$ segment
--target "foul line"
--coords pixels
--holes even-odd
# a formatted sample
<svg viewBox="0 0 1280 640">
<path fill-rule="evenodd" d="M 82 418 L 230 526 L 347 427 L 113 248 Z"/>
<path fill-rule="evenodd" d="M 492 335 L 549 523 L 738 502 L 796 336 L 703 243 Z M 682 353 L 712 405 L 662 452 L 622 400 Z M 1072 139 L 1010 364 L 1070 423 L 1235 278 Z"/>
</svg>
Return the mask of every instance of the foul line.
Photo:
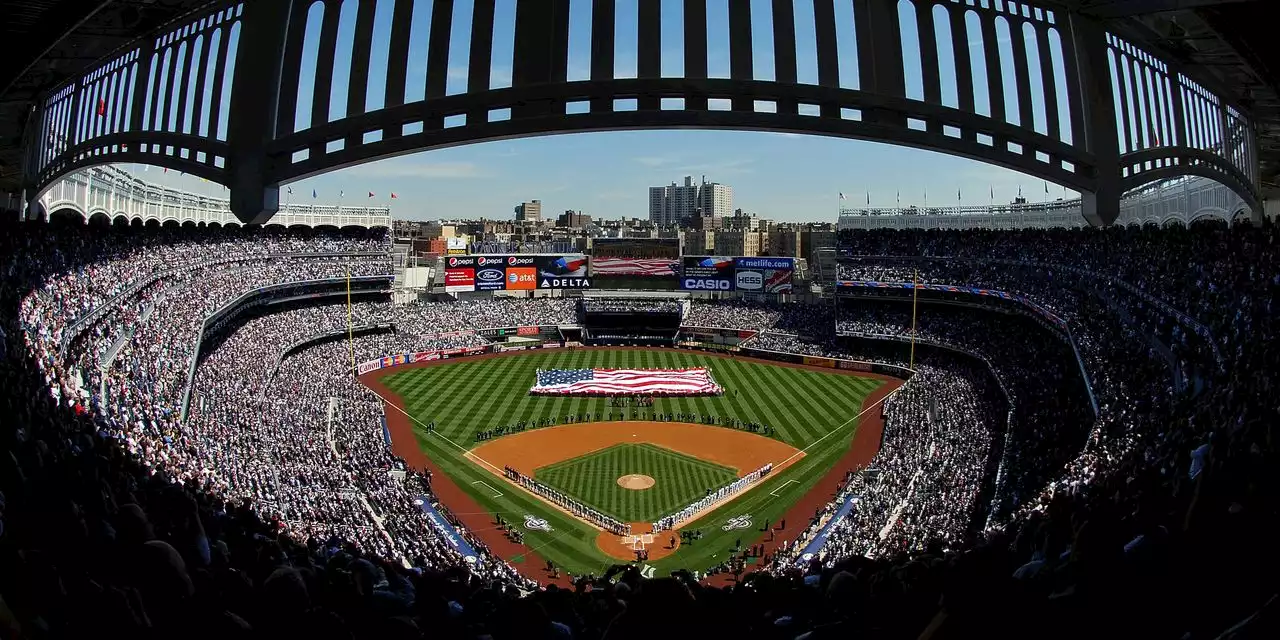
<svg viewBox="0 0 1280 640">
<path fill-rule="evenodd" d="M 777 487 L 776 487 L 774 491 L 770 492 L 770 495 L 776 497 L 780 497 L 777 492 L 781 490 L 785 487 L 792 483 L 799 484 L 799 481 L 794 479 L 790 479 Z"/>
<path fill-rule="evenodd" d="M 381 400 L 385 406 L 390 406 L 413 422 L 421 426 L 426 433 L 430 435 L 434 435 L 439 438 L 450 444 L 463 453 L 463 456 L 473 459 L 495 471 L 501 475 L 503 470 L 492 464 L 434 430 L 428 429 L 426 424 L 395 404 L 389 401 L 378 392 L 367 385 L 363 386 Z"/>
<path fill-rule="evenodd" d="M 502 497 L 504 494 L 500 492 L 495 488 L 484 481 L 479 480 L 471 483 L 473 486 L 477 484 L 481 484 L 485 486 L 490 490 L 494 492 L 493 498 Z"/>
<path fill-rule="evenodd" d="M 794 459 L 805 454 L 810 449 L 816 446 L 829 437 L 837 433 L 850 424 L 860 420 L 860 418 L 873 409 L 878 407 L 891 397 L 900 391 L 904 385 L 900 386 L 865 408 L 852 418 L 836 427 L 829 432 L 781 462 L 776 464 L 775 466 L 785 465 Z"/>
</svg>

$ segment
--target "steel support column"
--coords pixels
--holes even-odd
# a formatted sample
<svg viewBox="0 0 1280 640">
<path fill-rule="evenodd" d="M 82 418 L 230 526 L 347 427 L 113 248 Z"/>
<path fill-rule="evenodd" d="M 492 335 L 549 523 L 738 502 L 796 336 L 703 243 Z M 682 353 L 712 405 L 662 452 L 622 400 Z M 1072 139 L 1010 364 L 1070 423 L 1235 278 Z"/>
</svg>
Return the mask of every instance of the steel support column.
<svg viewBox="0 0 1280 640">
<path fill-rule="evenodd" d="M 291 0 L 256 0 L 245 4 L 228 116 L 228 133 L 229 153 L 226 161 L 231 210 L 244 224 L 265 223 L 279 210 L 279 187 L 266 150 L 274 138 L 286 40 L 291 14 Z"/>
<path fill-rule="evenodd" d="M 1119 217 L 1122 192 L 1119 142 L 1116 129 L 1116 112 L 1108 65 L 1106 33 L 1101 24 L 1092 19 L 1075 14 L 1067 14 L 1069 35 L 1075 58 L 1075 69 L 1079 77 L 1077 85 L 1081 93 L 1076 102 L 1083 113 L 1084 149 L 1094 157 L 1096 188 L 1091 192 L 1082 192 L 1082 214 L 1094 226 L 1109 226 Z"/>
</svg>

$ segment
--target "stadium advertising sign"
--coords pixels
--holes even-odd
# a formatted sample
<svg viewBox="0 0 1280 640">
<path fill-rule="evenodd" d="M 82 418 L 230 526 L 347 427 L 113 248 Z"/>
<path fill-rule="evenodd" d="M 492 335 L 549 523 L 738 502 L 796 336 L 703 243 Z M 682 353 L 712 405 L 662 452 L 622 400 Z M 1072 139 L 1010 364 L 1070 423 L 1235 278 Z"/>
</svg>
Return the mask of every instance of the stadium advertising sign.
<svg viewBox="0 0 1280 640">
<path fill-rule="evenodd" d="M 516 334 L 519 336 L 524 336 L 539 335 L 541 332 L 540 328 L 536 326 L 522 326 L 517 328 Z"/>
<path fill-rule="evenodd" d="M 832 359 L 820 357 L 804 356 L 803 359 L 803 364 L 813 366 L 818 366 L 828 368 L 835 368 L 835 363 Z"/>
<path fill-rule="evenodd" d="M 585 255 L 564 255 L 560 256 L 532 256 L 532 265 L 537 271 L 537 289 L 574 288 L 585 289 L 591 286 L 588 274 L 589 260 Z"/>
<path fill-rule="evenodd" d="M 468 253 L 466 240 L 462 238 L 454 237 L 447 239 L 446 249 L 447 255 L 465 255 Z"/>
<path fill-rule="evenodd" d="M 794 268 L 794 260 L 790 258 L 750 257 L 740 257 L 735 259 L 735 281 L 736 289 L 742 291 L 776 294 L 783 293 L 791 293 Z"/>
<path fill-rule="evenodd" d="M 683 260 L 680 286 L 681 290 L 704 291 L 733 291 L 735 287 L 734 266 L 734 258 L 730 257 L 704 256 L 685 256 Z"/>
<path fill-rule="evenodd" d="M 869 372 L 873 369 L 869 363 L 856 361 L 844 360 L 837 360 L 837 368 L 847 370 Z"/>
<path fill-rule="evenodd" d="M 476 271 L 478 258 L 471 256 L 450 256 L 445 259 L 444 283 L 446 292 L 455 292 L 474 291 L 476 283 Z"/>
<path fill-rule="evenodd" d="M 475 291 L 498 291 L 505 289 L 506 279 L 506 256 L 480 256 L 476 258 L 475 280 Z"/>
<path fill-rule="evenodd" d="M 531 256 L 507 256 L 505 260 L 505 290 L 532 290 L 537 288 L 538 275 L 536 265 L 536 259 Z"/>
</svg>

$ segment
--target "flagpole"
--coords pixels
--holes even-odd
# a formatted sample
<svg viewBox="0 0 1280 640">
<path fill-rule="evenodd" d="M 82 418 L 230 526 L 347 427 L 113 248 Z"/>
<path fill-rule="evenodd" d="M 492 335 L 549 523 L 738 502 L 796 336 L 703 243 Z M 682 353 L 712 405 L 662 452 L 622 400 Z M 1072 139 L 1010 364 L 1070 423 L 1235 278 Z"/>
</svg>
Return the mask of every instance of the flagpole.
<svg viewBox="0 0 1280 640">
<path fill-rule="evenodd" d="M 347 287 L 348 334 L 349 349 L 351 365 L 353 376 L 357 376 L 357 371 L 354 354 L 353 331 L 353 319 L 351 299 L 351 273 L 350 264 L 348 264 L 346 273 Z"/>
<path fill-rule="evenodd" d="M 916 338 L 918 293 L 918 270 L 913 272 L 913 292 L 912 323 L 910 349 L 909 369 L 914 370 L 914 350 Z"/>
</svg>

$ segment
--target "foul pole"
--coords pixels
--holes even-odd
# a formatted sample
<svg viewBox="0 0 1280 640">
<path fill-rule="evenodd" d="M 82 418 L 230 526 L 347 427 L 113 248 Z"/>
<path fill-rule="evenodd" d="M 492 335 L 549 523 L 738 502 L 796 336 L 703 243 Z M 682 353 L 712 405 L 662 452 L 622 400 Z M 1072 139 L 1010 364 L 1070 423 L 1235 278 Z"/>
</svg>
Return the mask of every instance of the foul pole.
<svg viewBox="0 0 1280 640">
<path fill-rule="evenodd" d="M 914 370 L 914 351 L 917 329 L 917 313 L 918 291 L 918 271 L 913 271 L 913 294 L 912 319 L 909 368 Z"/>
<path fill-rule="evenodd" d="M 353 377 L 357 376 L 357 371 L 354 354 L 353 331 L 353 317 L 351 299 L 351 269 L 349 263 L 346 270 L 348 328 L 348 338 L 351 367 Z"/>
</svg>

